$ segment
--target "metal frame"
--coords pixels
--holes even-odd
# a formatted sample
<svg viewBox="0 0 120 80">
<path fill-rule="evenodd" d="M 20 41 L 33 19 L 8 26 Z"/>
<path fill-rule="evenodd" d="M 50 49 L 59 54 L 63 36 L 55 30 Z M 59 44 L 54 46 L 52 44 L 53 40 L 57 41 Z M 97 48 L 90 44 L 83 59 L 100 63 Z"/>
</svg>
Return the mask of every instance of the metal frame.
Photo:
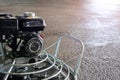
<svg viewBox="0 0 120 80">
<path fill-rule="evenodd" d="M 14 59 L 12 64 L 3 65 L 5 64 L 2 65 L 5 66 L 9 67 L 8 70 L 9 71 L 4 72 L 6 71 L 1 71 L 4 70 L 5 67 L 0 67 L 0 73 L 6 74 L 6 75 L 3 80 L 7 80 L 8 76 L 11 75 L 24 75 L 37 74 L 41 74 L 46 72 L 45 77 L 45 78 L 41 80 L 48 80 L 53 78 L 57 76 L 58 77 L 62 76 L 64 80 L 77 80 L 77 75 L 79 75 L 78 73 L 80 68 L 83 56 L 84 50 L 84 45 L 82 41 L 78 39 L 65 34 L 61 34 L 56 42 L 51 45 L 43 50 L 42 51 L 38 57 L 42 57 L 42 60 L 40 61 L 38 61 L 34 63 L 30 63 L 20 64 L 16 63 L 17 59 Z M 77 63 L 75 67 L 75 69 L 73 69 L 57 57 L 60 45 L 61 42 L 64 37 L 66 37 L 75 41 L 79 43 L 80 45 L 81 43 L 81 52 L 78 56 Z M 46 62 L 49 62 L 50 65 L 47 67 L 46 68 L 35 71 L 22 72 L 16 73 L 18 72 L 14 72 L 11 70 L 15 67 L 26 67 L 30 68 L 28 67 L 33 66 L 44 63 Z M 56 46 L 55 49 L 54 54 L 50 54 L 46 51 L 50 48 L 54 46 Z M 47 72 L 52 69 L 53 67 L 55 71 L 56 70 L 57 72 L 51 75 L 47 75 Z M 5 58 L 4 55 L 4 50 L 1 42 L 0 46 L 1 44 L 1 51 L 3 58 Z M 67 61 L 68 62 L 75 58 L 75 57 Z M 72 79 L 69 78 L 72 77 Z"/>
</svg>

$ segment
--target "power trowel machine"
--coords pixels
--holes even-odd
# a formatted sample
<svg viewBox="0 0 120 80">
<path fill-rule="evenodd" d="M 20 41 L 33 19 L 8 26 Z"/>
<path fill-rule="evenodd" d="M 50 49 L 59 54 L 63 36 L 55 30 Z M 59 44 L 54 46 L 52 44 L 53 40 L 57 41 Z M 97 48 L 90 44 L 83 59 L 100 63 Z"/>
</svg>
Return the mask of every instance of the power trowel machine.
<svg viewBox="0 0 120 80">
<path fill-rule="evenodd" d="M 12 14 L 6 13 L 0 13 L 0 61 L 0 80 L 77 80 L 78 72 L 80 72 L 80 67 L 83 54 L 84 47 L 82 41 L 73 37 L 66 35 L 61 34 L 56 42 L 46 48 L 43 48 L 43 38 L 41 37 L 41 33 L 44 29 L 46 25 L 44 19 L 43 19 L 40 17 L 35 16 L 35 13 L 31 12 L 26 12 L 22 15 L 18 16 L 13 16 Z M 61 41 L 65 37 L 72 39 L 72 40 L 77 42 L 77 43 L 82 45 L 81 50 L 82 51 L 80 55 L 78 53 L 77 58 L 77 63 L 75 68 L 73 69 L 62 60 L 58 58 L 58 54 Z M 55 46 L 55 49 L 52 54 L 47 51 L 50 47 Z"/>
</svg>

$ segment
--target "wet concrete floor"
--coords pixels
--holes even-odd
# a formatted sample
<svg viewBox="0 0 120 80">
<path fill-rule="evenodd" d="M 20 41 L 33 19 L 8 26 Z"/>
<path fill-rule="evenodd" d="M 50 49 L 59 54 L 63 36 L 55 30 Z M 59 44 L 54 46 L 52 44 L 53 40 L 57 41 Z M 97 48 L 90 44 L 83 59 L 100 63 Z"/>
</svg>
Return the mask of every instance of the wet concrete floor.
<svg viewBox="0 0 120 80">
<path fill-rule="evenodd" d="M 45 46 L 47 46 L 56 40 L 57 36 L 61 33 L 63 32 L 79 38 L 82 39 L 85 44 L 85 52 L 81 69 L 82 74 L 80 75 L 79 76 L 79 80 L 120 80 L 120 0 L 11 0 L 13 1 L 7 0 L 0 0 L 0 12 L 7 12 L 15 14 L 20 14 L 27 11 L 35 12 L 38 15 L 44 18 L 46 21 L 47 26 L 45 30 L 42 34 L 44 35 L 45 41 Z"/>
</svg>

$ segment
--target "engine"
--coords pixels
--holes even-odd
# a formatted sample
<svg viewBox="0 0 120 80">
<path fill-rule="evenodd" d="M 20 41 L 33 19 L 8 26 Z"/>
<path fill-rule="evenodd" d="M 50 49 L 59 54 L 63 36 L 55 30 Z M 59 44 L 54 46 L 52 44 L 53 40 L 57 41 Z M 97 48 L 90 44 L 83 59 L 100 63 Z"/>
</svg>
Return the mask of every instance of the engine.
<svg viewBox="0 0 120 80">
<path fill-rule="evenodd" d="M 13 16 L 12 14 L 6 13 L 3 14 L 2 12 L 0 15 L 0 43 L 2 43 L 4 49 L 3 49 L 6 54 L 3 54 L 7 56 L 6 57 L 14 58 L 21 57 L 30 57 L 38 55 L 43 47 L 43 40 L 41 36 L 39 35 L 41 35 L 41 31 L 43 31 L 45 27 L 45 23 L 44 19 L 35 16 L 35 13 L 30 12 L 26 12 L 22 15 L 18 16 Z"/>
</svg>

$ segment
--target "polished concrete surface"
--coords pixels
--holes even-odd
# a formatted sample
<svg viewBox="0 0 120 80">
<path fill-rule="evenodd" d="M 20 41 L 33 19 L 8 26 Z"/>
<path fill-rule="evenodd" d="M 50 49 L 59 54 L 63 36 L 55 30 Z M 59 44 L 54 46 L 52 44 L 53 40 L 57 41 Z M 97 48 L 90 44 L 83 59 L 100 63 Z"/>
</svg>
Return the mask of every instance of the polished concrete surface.
<svg viewBox="0 0 120 80">
<path fill-rule="evenodd" d="M 7 12 L 15 14 L 20 14 L 27 11 L 31 11 L 34 12 L 44 18 L 46 21 L 47 26 L 45 30 L 42 34 L 44 35 L 45 41 L 45 46 L 47 46 L 56 40 L 57 36 L 61 33 L 64 32 L 76 37 L 82 39 L 85 44 L 85 48 L 86 47 L 82 65 L 81 68 L 81 75 L 79 76 L 79 80 L 120 80 L 120 0 L 11 0 L 13 1 L 7 0 L 0 0 L 0 12 Z"/>
</svg>

